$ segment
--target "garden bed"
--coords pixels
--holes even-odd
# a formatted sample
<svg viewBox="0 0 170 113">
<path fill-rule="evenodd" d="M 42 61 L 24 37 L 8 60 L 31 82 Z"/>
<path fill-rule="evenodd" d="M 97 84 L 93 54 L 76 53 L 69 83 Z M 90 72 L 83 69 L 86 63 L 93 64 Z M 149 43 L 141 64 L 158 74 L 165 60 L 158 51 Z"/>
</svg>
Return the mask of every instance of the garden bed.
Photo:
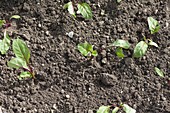
<svg viewBox="0 0 170 113">
<path fill-rule="evenodd" d="M 19 73 L 17 70 L 9 68 L 7 65 L 7 61 L 11 59 L 14 55 L 11 48 L 5 55 L 0 55 L 0 103 L 2 110 L 8 113 L 22 113 L 20 112 L 37 113 L 96 113 L 97 109 L 102 105 L 116 105 L 123 102 L 136 109 L 137 113 L 170 113 L 170 85 L 167 80 L 170 75 L 170 0 L 122 0 L 119 4 L 111 0 L 92 0 L 86 1 L 90 4 L 94 18 L 88 20 L 79 15 L 78 14 L 76 20 L 67 12 L 69 11 L 63 9 L 64 4 L 68 2 L 67 0 L 0 0 L 0 19 L 6 19 L 15 14 L 20 15 L 22 19 L 16 20 L 17 24 L 17 29 L 13 34 L 12 38 L 16 39 L 18 35 L 23 40 L 26 42 L 31 51 L 31 62 L 36 73 L 35 79 L 26 79 L 21 81 L 16 77 Z M 150 47 L 145 55 L 141 58 L 133 58 L 132 56 L 135 45 L 140 41 L 143 40 L 143 35 L 150 36 L 147 21 L 147 17 L 151 16 L 158 20 L 161 26 L 160 31 L 152 36 L 152 40 L 158 44 L 160 48 Z M 118 58 L 115 54 L 115 48 L 107 50 L 101 48 L 107 46 L 117 39 L 123 39 L 129 41 L 131 45 L 130 49 L 125 52 L 125 58 Z M 77 49 L 77 45 L 86 41 L 93 44 L 95 49 L 98 50 L 98 56 L 90 60 L 81 55 Z M 159 67 L 164 73 L 164 78 L 157 75 L 153 67 Z M 66 35 L 73 30 L 74 34 L 72 38 Z M 0 36 L 4 36 L 2 32 Z"/>
</svg>

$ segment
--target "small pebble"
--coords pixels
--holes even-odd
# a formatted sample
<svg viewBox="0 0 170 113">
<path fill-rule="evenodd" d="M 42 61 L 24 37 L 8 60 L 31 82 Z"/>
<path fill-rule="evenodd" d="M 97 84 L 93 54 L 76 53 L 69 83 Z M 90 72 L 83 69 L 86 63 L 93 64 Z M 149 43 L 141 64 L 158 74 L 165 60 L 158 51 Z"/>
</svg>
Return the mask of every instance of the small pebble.
<svg viewBox="0 0 170 113">
<path fill-rule="evenodd" d="M 107 59 L 105 58 L 103 58 L 102 61 L 103 64 L 106 64 L 107 63 Z"/>
<path fill-rule="evenodd" d="M 41 28 L 43 26 L 41 24 L 37 24 L 39 25 L 37 26 Z"/>
<path fill-rule="evenodd" d="M 50 35 L 49 31 L 46 31 L 46 35 L 49 36 Z"/>
<path fill-rule="evenodd" d="M 69 99 L 70 97 L 70 95 L 66 95 L 66 98 Z"/>
<path fill-rule="evenodd" d="M 56 104 L 53 104 L 53 109 L 57 109 L 57 108 Z"/>
<path fill-rule="evenodd" d="M 103 10 L 101 10 L 101 15 L 104 15 L 105 13 L 105 11 Z"/>
<path fill-rule="evenodd" d="M 65 34 L 67 35 L 71 38 L 73 38 L 74 32 L 72 31 L 68 33 Z"/>
<path fill-rule="evenodd" d="M 88 113 L 93 113 L 93 110 L 88 110 Z"/>
<path fill-rule="evenodd" d="M 64 92 L 63 88 L 61 91 L 62 95 Z"/>
</svg>

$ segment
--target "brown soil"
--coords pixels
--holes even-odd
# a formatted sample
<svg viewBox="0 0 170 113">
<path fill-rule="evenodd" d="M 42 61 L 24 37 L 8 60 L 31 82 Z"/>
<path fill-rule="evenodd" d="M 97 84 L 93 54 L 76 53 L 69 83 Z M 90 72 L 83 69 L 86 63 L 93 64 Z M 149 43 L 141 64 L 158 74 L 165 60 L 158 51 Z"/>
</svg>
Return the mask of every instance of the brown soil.
<svg viewBox="0 0 170 113">
<path fill-rule="evenodd" d="M 121 102 L 128 104 L 138 111 L 136 113 L 170 113 L 170 86 L 167 81 L 167 79 L 170 75 L 170 0 L 123 0 L 119 5 L 113 0 L 88 0 L 93 12 L 93 19 L 89 20 L 85 20 L 80 15 L 75 19 L 65 10 L 63 10 L 63 5 L 69 1 L 65 0 L 0 0 L 0 19 L 6 19 L 12 15 L 17 14 L 21 16 L 21 20 L 17 21 L 18 28 L 14 35 L 13 40 L 19 35 L 28 44 L 31 51 L 31 61 L 36 73 L 36 79 L 31 79 L 20 81 L 17 79 L 18 71 L 7 67 L 6 62 L 13 57 L 13 54 L 11 48 L 6 55 L 0 55 L 0 103 L 3 113 L 89 113 L 96 113 L 96 110 L 102 105 L 107 105 L 118 104 Z M 92 60 L 88 60 L 80 54 L 76 48 L 77 44 L 82 42 L 87 41 L 94 45 L 97 50 L 101 50 L 101 47 L 107 46 L 117 39 L 124 39 L 129 41 L 132 45 L 130 50 L 125 51 L 125 58 L 119 59 L 115 54 L 115 48 L 99 51 L 99 55 Z M 151 38 L 159 45 L 160 48 L 150 47 L 144 57 L 137 59 L 132 58 L 133 49 L 136 44 L 143 39 L 142 35 L 149 36 L 147 21 L 147 16 L 151 16 L 158 20 L 161 26 L 161 30 Z M 165 74 L 165 78 L 160 77 L 154 72 L 154 67 L 158 67 L 163 70 Z M 72 31 L 74 32 L 74 38 L 70 38 L 65 34 Z"/>
</svg>

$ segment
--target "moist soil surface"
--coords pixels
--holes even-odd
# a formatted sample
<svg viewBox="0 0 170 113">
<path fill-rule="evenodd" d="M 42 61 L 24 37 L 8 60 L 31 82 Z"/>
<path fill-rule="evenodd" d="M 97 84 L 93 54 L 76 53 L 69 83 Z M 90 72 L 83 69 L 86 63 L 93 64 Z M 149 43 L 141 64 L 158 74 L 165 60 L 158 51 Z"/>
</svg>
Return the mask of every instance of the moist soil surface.
<svg viewBox="0 0 170 113">
<path fill-rule="evenodd" d="M 0 103 L 2 113 L 87 113 L 96 113 L 97 109 L 102 105 L 117 105 L 122 102 L 136 109 L 137 113 L 170 113 L 170 83 L 168 83 L 168 77 L 170 77 L 170 0 L 123 0 L 118 4 L 113 0 L 91 0 L 87 1 L 91 6 L 93 13 L 93 19 L 87 20 L 80 15 L 75 19 L 69 14 L 67 10 L 63 10 L 63 5 L 69 1 L 65 0 L 0 0 L 0 19 L 6 19 L 15 14 L 20 15 L 21 19 L 16 21 L 17 27 L 11 36 L 12 40 L 20 36 L 20 38 L 26 42 L 31 51 L 31 63 L 36 73 L 36 79 L 30 79 L 18 80 L 17 76 L 20 71 L 7 67 L 7 61 L 11 59 L 14 55 L 11 47 L 6 55 L 0 55 Z M 150 46 L 145 56 L 141 58 L 133 58 L 132 56 L 135 45 L 140 41 L 143 40 L 143 36 L 150 38 L 160 46 L 157 48 Z M 104 49 L 110 44 L 117 39 L 123 39 L 130 42 L 131 46 L 129 50 L 124 50 L 125 58 L 118 58 L 115 54 L 115 48 Z M 98 52 L 98 56 L 92 59 L 86 58 L 81 55 L 77 49 L 77 45 L 86 41 L 91 43 Z M 159 32 L 153 35 L 150 35 L 147 22 L 147 17 L 151 16 L 159 21 L 161 28 Z M 161 77 L 156 74 L 154 67 L 160 68 L 164 73 L 165 77 Z M 70 37 L 66 34 L 72 31 L 74 32 L 73 37 Z M 3 37 L 3 32 L 1 32 L 1 40 Z"/>
</svg>

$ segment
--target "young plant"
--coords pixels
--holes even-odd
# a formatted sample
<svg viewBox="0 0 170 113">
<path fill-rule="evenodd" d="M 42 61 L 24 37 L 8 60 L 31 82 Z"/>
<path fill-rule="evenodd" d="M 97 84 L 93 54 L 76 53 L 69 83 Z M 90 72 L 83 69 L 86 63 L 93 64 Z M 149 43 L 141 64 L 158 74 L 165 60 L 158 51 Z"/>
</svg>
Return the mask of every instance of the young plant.
<svg viewBox="0 0 170 113">
<path fill-rule="evenodd" d="M 119 58 L 123 58 L 124 56 L 123 49 L 129 49 L 130 47 L 130 45 L 128 41 L 120 39 L 117 39 L 116 41 L 109 46 L 110 47 L 114 46 L 117 47 L 116 50 L 116 54 Z"/>
<path fill-rule="evenodd" d="M 146 39 L 146 37 L 144 37 L 144 41 L 140 41 L 135 47 L 133 55 L 133 57 L 138 58 L 139 58 L 145 55 L 148 48 L 148 45 L 158 47 L 158 45 L 150 39 Z"/>
<path fill-rule="evenodd" d="M 3 27 L 4 31 L 4 37 L 1 41 L 0 39 L 0 53 L 3 54 L 7 54 L 5 53 L 9 50 L 10 44 L 10 38 L 7 32 L 8 30 L 8 28 L 10 32 L 13 30 L 9 29 L 11 27 L 13 26 L 12 21 L 12 19 L 18 19 L 21 17 L 18 15 L 14 15 L 12 16 L 11 16 L 9 20 L 0 20 L 0 27 Z"/>
<path fill-rule="evenodd" d="M 156 73 L 161 77 L 164 77 L 164 75 L 163 71 L 156 67 L 154 68 Z"/>
<path fill-rule="evenodd" d="M 92 45 L 87 42 L 83 43 L 78 44 L 78 46 L 77 47 L 79 51 L 83 56 L 89 57 L 94 56 L 94 57 L 98 55 L 97 51 L 95 50 L 93 50 L 93 45 Z"/>
<path fill-rule="evenodd" d="M 81 14 L 85 19 L 91 19 L 92 17 L 92 12 L 90 7 L 87 3 L 83 2 L 85 3 L 77 3 L 75 4 L 74 0 L 73 1 L 72 3 L 71 1 L 65 4 L 63 8 L 68 10 L 68 12 L 76 18 L 76 14 L 74 9 L 75 9 L 74 7 L 76 4 L 78 9 L 77 14 Z"/>
<path fill-rule="evenodd" d="M 7 63 L 9 67 L 19 69 L 23 68 L 21 69 L 25 70 L 23 73 L 22 71 L 18 77 L 21 81 L 24 78 L 34 78 L 35 76 L 33 69 L 30 65 L 30 61 L 29 63 L 30 57 L 30 51 L 26 44 L 25 43 L 25 42 L 18 38 L 14 40 L 12 46 L 13 51 L 16 57 L 11 59 L 11 60 Z"/>
<path fill-rule="evenodd" d="M 97 113 L 110 113 L 110 111 L 113 113 L 117 113 L 119 109 L 124 109 L 122 110 L 126 112 L 124 113 L 136 113 L 136 110 L 132 108 L 126 104 L 120 104 L 120 106 L 118 107 L 110 106 L 103 106 L 99 107 L 99 110 L 98 108 Z M 113 108 L 114 107 L 114 109 L 111 110 L 111 108 Z"/>
<path fill-rule="evenodd" d="M 152 17 L 148 17 L 147 20 L 148 21 L 149 29 L 151 33 L 152 34 L 156 33 L 160 30 L 160 26 L 157 20 L 156 20 Z"/>
</svg>

